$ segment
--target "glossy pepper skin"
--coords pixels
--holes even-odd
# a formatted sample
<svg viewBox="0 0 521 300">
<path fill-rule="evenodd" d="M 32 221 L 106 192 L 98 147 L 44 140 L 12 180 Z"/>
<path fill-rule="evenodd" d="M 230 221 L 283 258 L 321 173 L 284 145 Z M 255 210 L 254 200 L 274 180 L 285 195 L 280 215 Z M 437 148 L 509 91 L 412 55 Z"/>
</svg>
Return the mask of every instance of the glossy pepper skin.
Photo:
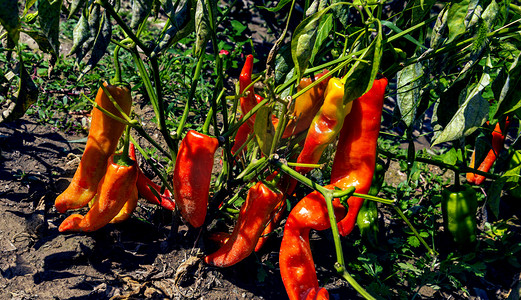
<svg viewBox="0 0 521 300">
<path fill-rule="evenodd" d="M 68 210 L 82 207 L 92 200 L 96 193 L 98 184 L 105 173 L 108 158 L 114 153 L 119 139 L 123 132 L 125 125 L 111 118 L 95 107 L 92 111 L 92 119 L 86 146 L 79 165 L 70 184 L 66 190 L 55 199 L 55 206 L 59 213 L 63 213 Z M 103 83 L 111 95 L 126 114 L 130 113 L 132 103 L 130 90 L 128 87 L 111 85 Z M 100 106 L 115 115 L 121 117 L 119 112 L 102 89 L 100 88 L 97 93 L 95 101 Z"/>
<path fill-rule="evenodd" d="M 327 208 L 324 198 L 319 192 L 314 191 L 299 201 L 291 211 L 288 217 L 284 228 L 284 232 L 279 255 L 279 263 L 281 275 L 285 288 L 290 300 L 305 299 L 328 299 L 328 295 L 327 291 L 319 286 L 312 254 L 309 241 L 310 230 L 325 230 L 331 227 L 328 215 Z M 338 220 L 344 217 L 346 213 L 345 209 L 336 198 L 333 202 L 334 210 L 336 219 Z M 331 184 L 325 187 L 332 190 L 335 186 Z"/>
<path fill-rule="evenodd" d="M 78 214 L 73 214 L 66 218 L 59 227 L 60 232 L 74 231 L 81 232 L 89 232 L 98 230 L 107 224 L 118 215 L 126 203 L 136 195 L 136 184 L 138 173 L 137 164 L 134 160 L 130 166 L 124 166 L 114 162 L 114 154 L 109 159 L 105 174 L 98 185 L 97 194 L 98 198 L 85 216 Z"/>
<path fill-rule="evenodd" d="M 246 87 L 252 83 L 251 76 L 252 78 L 254 56 L 250 54 L 251 55 L 247 55 L 245 63 L 241 71 L 239 79 L 239 90 L 240 94 L 247 93 L 245 96 L 240 98 L 240 104 L 241 110 L 243 115 L 245 115 L 257 105 L 257 100 L 256 102 L 253 86 L 251 86 L 246 92 Z M 248 119 L 247 123 L 249 123 L 252 129 L 255 121 L 255 115 Z"/>
<path fill-rule="evenodd" d="M 492 148 L 487 154 L 485 158 L 478 168 L 478 170 L 485 172 L 489 171 L 496 160 L 499 154 L 503 148 L 505 137 L 504 131 L 505 133 L 511 121 L 507 118 L 504 123 L 503 132 L 501 129 L 500 123 L 498 122 L 495 127 L 493 132 L 491 140 Z M 478 185 L 481 185 L 485 179 L 485 177 L 481 175 L 469 172 L 466 177 L 468 182 Z M 470 167 L 474 169 L 475 163 L 475 152 L 473 152 L 471 159 Z"/>
<path fill-rule="evenodd" d="M 137 190 L 139 195 L 140 195 L 146 200 L 151 203 L 160 205 L 165 208 L 169 210 L 175 210 L 175 203 L 172 199 L 174 198 L 168 189 L 161 193 L 161 187 L 150 179 L 142 172 L 141 168 L 138 167 Z M 135 146 L 130 142 L 129 152 L 129 156 L 135 161 L 137 161 L 136 156 Z M 159 195 L 161 199 L 158 199 L 152 190 L 153 190 Z"/>
<path fill-rule="evenodd" d="M 182 140 L 179 148 L 173 175 L 173 179 L 174 199 L 179 208 L 182 217 L 194 227 L 197 228 L 203 225 L 206 216 L 211 178 L 215 152 L 219 145 L 217 138 L 212 137 L 190 130 Z"/>
<path fill-rule="evenodd" d="M 287 138 L 293 135 L 296 135 L 308 129 L 323 103 L 324 101 L 324 94 L 330 78 L 328 77 L 300 96 L 295 99 L 295 104 L 293 109 L 290 113 L 291 117 L 288 122 L 281 138 Z M 302 78 L 297 89 L 297 92 L 305 88 L 323 76 L 326 76 L 329 71 L 325 69 L 323 72 L 318 74 L 313 78 Z"/>
<path fill-rule="evenodd" d="M 452 237 L 454 242 L 458 245 L 462 247 L 468 246 L 476 241 L 476 223 L 477 201 L 476 192 L 469 186 L 463 185 L 465 186 L 455 187 L 443 190 L 442 195 L 442 206 L 441 204 L 444 225 Z"/>
<path fill-rule="evenodd" d="M 279 191 L 274 191 L 269 188 L 262 182 L 258 182 L 249 189 L 246 201 L 243 204 L 239 213 L 239 217 L 232 233 L 221 248 L 215 252 L 205 257 L 204 260 L 207 264 L 218 267 L 226 267 L 231 266 L 241 261 L 252 253 L 263 230 L 269 219 L 271 213 L 277 204 L 281 202 L 284 194 Z"/>
<path fill-rule="evenodd" d="M 341 131 L 336 153 L 334 158 L 331 175 L 331 183 L 335 183 L 340 189 L 345 189 L 352 186 L 356 187 L 356 193 L 366 194 L 370 189 L 376 162 L 376 151 L 381 119 L 385 90 L 388 82 L 386 78 L 382 78 L 374 81 L 372 88 L 366 93 L 353 101 L 351 113 L 347 116 Z M 347 216 L 338 223 L 339 233 L 343 236 L 348 235 L 353 229 L 355 225 L 358 213 L 364 201 L 363 199 L 356 197 L 351 197 L 347 200 L 349 207 Z"/>
<path fill-rule="evenodd" d="M 344 85 L 339 78 L 330 78 L 325 92 L 324 101 L 318 112 L 312 122 L 307 133 L 303 148 L 297 159 L 297 163 L 305 163 L 312 164 L 317 163 L 326 147 L 336 139 L 343 125 L 345 117 L 351 111 L 352 101 L 344 107 L 343 103 Z M 312 168 L 300 167 L 296 167 L 295 170 L 301 173 L 305 173 L 313 169 Z"/>
</svg>

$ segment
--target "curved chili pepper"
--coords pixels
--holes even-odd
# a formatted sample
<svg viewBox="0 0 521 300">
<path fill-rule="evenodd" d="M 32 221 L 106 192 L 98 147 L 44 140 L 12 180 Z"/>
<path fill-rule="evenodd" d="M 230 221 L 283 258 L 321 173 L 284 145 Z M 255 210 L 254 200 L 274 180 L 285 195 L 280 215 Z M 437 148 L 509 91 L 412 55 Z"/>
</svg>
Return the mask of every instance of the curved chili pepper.
<svg viewBox="0 0 521 300">
<path fill-rule="evenodd" d="M 290 115 L 292 116 L 289 120 L 283 133 L 282 138 L 286 138 L 300 133 L 309 128 L 315 116 L 318 112 L 324 101 L 324 94 L 330 78 L 327 78 L 300 96 L 296 98 L 294 107 Z M 329 72 L 326 68 L 323 72 L 314 76 L 314 80 L 310 78 L 302 78 L 297 89 L 297 92 L 305 88 Z"/>
<path fill-rule="evenodd" d="M 88 137 L 85 149 L 79 165 L 70 184 L 66 190 L 55 199 L 55 206 L 59 213 L 63 213 L 68 210 L 83 207 L 95 196 L 98 186 L 98 184 L 105 173 L 108 158 L 114 153 L 119 139 L 126 125 L 108 116 L 98 109 L 94 108 L 92 111 L 92 119 Z M 129 87 L 110 85 L 104 82 L 103 84 L 114 99 L 125 113 L 129 114 L 132 104 L 131 93 Z M 95 101 L 101 107 L 117 116 L 122 117 L 120 113 L 113 104 L 103 90 L 99 88 Z"/>
<path fill-rule="evenodd" d="M 207 264 L 219 267 L 227 267 L 236 264 L 251 254 L 263 230 L 269 219 L 270 214 L 283 197 L 283 194 L 279 191 L 273 191 L 260 181 L 249 189 L 246 201 L 243 204 L 239 213 L 239 217 L 232 233 L 230 237 L 222 247 L 215 252 L 205 257 L 204 260 Z"/>
<path fill-rule="evenodd" d="M 381 119 L 385 90 L 388 82 L 386 78 L 382 78 L 374 81 L 372 88 L 366 93 L 353 101 L 351 112 L 344 122 L 333 163 L 331 174 L 331 183 L 335 184 L 343 190 L 354 185 L 357 193 L 366 194 L 370 189 L 376 162 L 376 151 Z M 353 229 L 355 225 L 358 213 L 364 201 L 362 198 L 354 197 L 349 197 L 348 202 L 349 209 L 346 217 L 338 222 L 339 232 L 342 236 L 348 235 Z"/>
<path fill-rule="evenodd" d="M 491 142 L 492 148 L 487 154 L 485 158 L 478 168 L 478 170 L 485 172 L 489 171 L 496 160 L 503 147 L 506 134 L 502 133 L 507 131 L 510 121 L 508 117 L 507 117 L 504 124 L 503 132 L 502 132 L 501 127 L 499 121 L 496 125 L 492 134 Z M 481 185 L 486 178 L 482 175 L 471 173 L 467 173 L 467 182 L 473 183 L 477 185 Z M 474 169 L 475 157 L 475 152 L 473 152 L 471 160 L 470 167 Z"/>
<path fill-rule="evenodd" d="M 214 160 L 214 155 L 219 145 L 217 138 L 212 137 L 190 130 L 181 142 L 176 160 L 173 177 L 174 198 L 184 219 L 194 227 L 200 227 L 204 222 L 206 215 L 211 177 Z"/>
<path fill-rule="evenodd" d="M 326 147 L 335 140 L 341 129 L 346 115 L 351 111 L 352 102 L 350 102 L 344 107 L 343 103 L 344 85 L 339 78 L 330 78 L 325 92 L 324 101 L 319 111 L 314 118 L 309 128 L 304 144 L 303 148 L 297 159 L 297 163 L 306 163 L 310 164 L 317 163 Z M 301 167 L 296 167 L 295 170 L 301 173 L 308 173 L 313 168 Z"/>
<path fill-rule="evenodd" d="M 235 140 L 233 145 L 231 149 L 231 154 L 235 155 L 239 149 L 243 146 L 243 144 L 247 142 L 248 138 L 248 137 L 253 131 L 252 127 L 248 122 L 244 122 L 239 128 L 235 137 Z M 243 148 L 242 152 L 245 152 L 246 148 Z"/>
<path fill-rule="evenodd" d="M 303 299 L 311 298 L 328 299 L 328 295 L 326 290 L 319 287 L 313 257 L 311 251 L 309 240 L 309 234 L 311 229 L 318 230 L 325 230 L 331 227 L 328 215 L 327 208 L 324 198 L 319 192 L 314 191 L 299 201 L 291 211 L 288 217 L 284 228 L 284 232 L 279 255 L 279 264 L 282 279 L 290 300 Z M 336 198 L 333 202 L 334 211 L 336 219 L 338 220 L 344 217 L 346 213 L 345 209 Z M 336 185 L 330 184 L 325 188 L 333 189 Z"/>
<path fill-rule="evenodd" d="M 175 202 L 171 199 L 173 199 L 171 192 L 167 189 L 161 194 L 161 187 L 146 176 L 138 166 L 137 191 L 146 200 L 151 203 L 160 205 L 165 208 L 169 210 L 175 210 Z M 130 142 L 129 155 L 133 160 L 137 161 L 136 157 L 135 146 Z M 153 189 L 162 199 L 158 199 L 152 190 Z"/>
<path fill-rule="evenodd" d="M 114 162 L 114 154 L 109 159 L 105 174 L 98 185 L 97 194 L 99 198 L 93 205 L 85 216 L 77 214 L 73 214 L 66 218 L 59 227 L 59 232 L 74 231 L 91 232 L 99 229 L 109 223 L 120 212 L 127 201 L 135 195 L 137 177 L 138 175 L 137 164 L 134 160 L 130 166 L 120 165 Z"/>
</svg>

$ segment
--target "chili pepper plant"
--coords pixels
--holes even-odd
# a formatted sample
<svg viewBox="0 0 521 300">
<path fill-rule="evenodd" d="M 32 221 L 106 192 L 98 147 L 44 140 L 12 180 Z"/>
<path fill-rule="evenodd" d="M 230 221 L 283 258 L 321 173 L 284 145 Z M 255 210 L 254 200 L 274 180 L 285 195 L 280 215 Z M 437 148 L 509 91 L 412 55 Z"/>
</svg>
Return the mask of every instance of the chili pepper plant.
<svg viewBox="0 0 521 300">
<path fill-rule="evenodd" d="M 23 12 L 16 1 L 1 1 L 0 22 L 3 28 L 1 55 L 2 105 L 1 124 L 22 116 L 37 99 L 43 75 L 33 76 L 19 34 L 28 33 L 49 56 L 48 72 L 53 75 L 53 67 L 74 57 L 79 85 L 98 73 L 98 95 L 93 103 L 87 143 L 80 165 L 68 189 L 56 198 L 56 210 L 65 214 L 59 231 L 95 231 L 108 223 L 128 219 L 136 206 L 136 194 L 173 214 L 173 224 L 185 223 L 200 248 L 196 259 L 207 268 L 232 268 L 251 263 L 262 283 L 268 274 L 281 274 L 278 287 L 291 299 L 326 299 L 332 297 L 394 298 L 399 297 L 470 298 L 483 291 L 470 288 L 485 285 L 492 289 L 505 284 L 505 279 L 493 276 L 499 272 L 512 275 L 521 266 L 517 256 L 521 248 L 519 186 L 520 53 L 521 7 L 511 1 L 474 1 L 276 1 L 266 6 L 258 1 L 217 2 L 213 0 L 133 1 L 130 10 L 113 0 L 69 1 L 25 1 Z M 65 10 L 74 21 L 73 44 L 68 57 L 60 55 L 60 15 Z M 243 17 L 254 14 L 272 18 L 263 43 Z M 136 96 L 154 112 L 145 120 L 131 105 Z M 88 205 L 92 205 L 86 217 L 65 211 Z M 122 143 L 123 154 L 117 154 L 117 144 L 126 125 L 126 133 Z M 145 129 L 144 124 L 154 124 L 156 135 Z M 133 150 L 134 144 L 142 158 L 140 167 Z M 139 168 L 154 170 L 149 179 Z M 152 30 L 158 20 L 164 20 L 159 29 Z"/>
</svg>

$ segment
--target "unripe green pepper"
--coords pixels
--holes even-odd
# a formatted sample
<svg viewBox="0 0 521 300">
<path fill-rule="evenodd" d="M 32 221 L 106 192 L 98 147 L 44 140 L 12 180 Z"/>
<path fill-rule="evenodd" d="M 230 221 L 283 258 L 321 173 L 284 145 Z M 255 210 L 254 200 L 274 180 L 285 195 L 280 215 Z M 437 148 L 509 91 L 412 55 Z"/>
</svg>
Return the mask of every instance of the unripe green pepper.
<svg viewBox="0 0 521 300">
<path fill-rule="evenodd" d="M 378 212 L 377 203 L 373 201 L 364 201 L 364 202 L 358 214 L 357 219 L 357 225 L 360 231 L 362 238 L 367 241 L 370 246 L 374 248 L 378 248 L 378 234 L 379 230 L 378 223 Z M 368 195 L 376 196 L 379 192 L 384 180 L 385 174 L 385 170 L 383 165 L 379 163 L 376 163 L 375 170 L 371 187 L 368 193 Z"/>
<path fill-rule="evenodd" d="M 476 193 L 469 185 L 464 185 L 459 187 L 453 187 L 443 190 L 442 195 L 442 212 L 445 229 L 449 232 L 456 244 L 460 246 L 467 246 L 476 241 L 476 223 L 477 201 Z"/>
</svg>

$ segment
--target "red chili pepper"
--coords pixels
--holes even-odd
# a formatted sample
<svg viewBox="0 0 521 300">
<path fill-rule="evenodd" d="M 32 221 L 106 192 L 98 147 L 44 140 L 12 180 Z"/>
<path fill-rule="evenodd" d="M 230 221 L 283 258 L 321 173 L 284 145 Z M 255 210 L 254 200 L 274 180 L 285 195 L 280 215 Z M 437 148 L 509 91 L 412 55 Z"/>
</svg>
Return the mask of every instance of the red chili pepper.
<svg viewBox="0 0 521 300">
<path fill-rule="evenodd" d="M 150 179 L 142 172 L 141 168 L 138 167 L 137 190 L 139 194 L 146 200 L 151 203 L 160 205 L 165 208 L 169 210 L 175 210 L 175 202 L 171 199 L 173 199 L 171 192 L 167 189 L 161 194 L 161 187 Z M 129 155 L 132 159 L 137 161 L 136 156 L 135 150 L 135 146 L 130 142 Z M 162 199 L 158 199 L 152 190 L 153 189 Z"/>
<path fill-rule="evenodd" d="M 284 214 L 286 207 L 285 196 L 281 201 L 273 210 L 270 214 L 269 219 L 268 217 L 269 222 L 261 234 L 256 244 L 254 251 L 256 252 L 260 251 L 268 239 L 269 234 L 270 234 L 274 231 L 278 224 L 281 220 Z"/>
<path fill-rule="evenodd" d="M 118 142 L 123 132 L 125 125 L 103 113 L 101 110 L 94 108 L 92 111 L 92 119 L 88 137 L 84 152 L 79 165 L 70 184 L 66 190 L 55 199 L 55 206 L 59 213 L 63 213 L 68 210 L 83 207 L 94 198 L 98 187 L 98 184 L 105 173 L 108 158 L 114 153 Z M 103 83 L 110 94 L 127 115 L 130 111 L 132 102 L 130 89 L 128 87 L 111 85 Z M 99 88 L 95 101 L 101 107 L 115 115 L 121 117 L 121 115 L 102 88 Z"/>
<path fill-rule="evenodd" d="M 240 94 L 247 93 L 245 96 L 240 98 L 240 104 L 243 116 L 245 115 L 257 105 L 254 90 L 252 85 L 246 92 L 245 90 L 252 82 L 251 78 L 253 70 L 253 63 L 254 57 L 250 53 L 247 57 L 239 78 L 239 90 Z M 248 122 L 253 129 L 255 119 L 255 115 L 254 115 L 248 119 Z"/>
<path fill-rule="evenodd" d="M 325 230 L 331 227 L 324 198 L 319 192 L 314 191 L 302 199 L 291 211 L 287 219 L 284 229 L 284 233 L 279 254 L 279 263 L 281 276 L 290 300 L 303 299 L 328 299 L 328 295 L 327 291 L 319 286 L 312 254 L 309 241 L 310 230 Z M 336 219 L 338 220 L 344 217 L 346 213 L 345 209 L 336 198 L 333 202 L 334 211 Z M 332 190 L 335 186 L 331 184 L 325 187 Z"/>
<path fill-rule="evenodd" d="M 204 222 L 206 215 L 211 177 L 214 160 L 214 155 L 219 145 L 217 138 L 212 137 L 190 130 L 180 144 L 173 175 L 174 198 L 184 219 L 194 227 L 200 227 Z"/>
<path fill-rule="evenodd" d="M 502 132 L 501 127 L 499 122 L 497 123 L 493 132 L 491 140 L 492 148 L 487 154 L 485 158 L 478 168 L 478 170 L 485 172 L 489 171 L 496 160 L 499 154 L 503 148 L 505 137 L 504 131 L 505 133 L 509 127 L 510 121 L 508 117 L 507 117 L 504 124 L 503 132 Z M 467 173 L 467 181 L 477 185 L 481 185 L 486 178 L 482 175 L 471 173 Z M 473 152 L 471 160 L 470 167 L 474 169 L 475 161 L 475 152 Z"/>
<path fill-rule="evenodd" d="M 252 253 L 263 230 L 269 219 L 270 214 L 274 208 L 283 198 L 284 193 L 273 191 L 261 182 L 259 182 L 251 187 L 248 192 L 247 198 L 241 208 L 237 222 L 230 237 L 222 247 L 215 252 L 205 257 L 204 261 L 208 264 L 219 267 L 227 267 L 235 264 L 241 261 Z"/>
<path fill-rule="evenodd" d="M 371 184 L 375 167 L 377 142 L 380 128 L 381 117 L 386 86 L 388 82 L 386 78 L 382 78 L 374 81 L 372 88 L 366 93 L 353 101 L 351 112 L 345 120 L 339 139 L 331 173 L 331 182 L 342 189 L 354 186 L 357 193 L 365 194 L 369 191 Z M 346 217 L 338 223 L 339 233 L 343 236 L 348 235 L 355 226 L 358 213 L 364 201 L 362 198 L 354 197 L 350 197 L 348 200 L 349 209 Z"/>
<path fill-rule="evenodd" d="M 134 161 L 128 166 L 121 165 L 114 162 L 114 154 L 109 159 L 105 174 L 98 185 L 97 194 L 98 198 L 85 216 L 78 214 L 73 214 L 66 218 L 59 227 L 59 232 L 76 231 L 88 232 L 97 230 L 109 223 L 113 218 L 117 216 L 127 202 L 135 196 L 137 176 L 138 176 L 137 163 Z"/>
</svg>

